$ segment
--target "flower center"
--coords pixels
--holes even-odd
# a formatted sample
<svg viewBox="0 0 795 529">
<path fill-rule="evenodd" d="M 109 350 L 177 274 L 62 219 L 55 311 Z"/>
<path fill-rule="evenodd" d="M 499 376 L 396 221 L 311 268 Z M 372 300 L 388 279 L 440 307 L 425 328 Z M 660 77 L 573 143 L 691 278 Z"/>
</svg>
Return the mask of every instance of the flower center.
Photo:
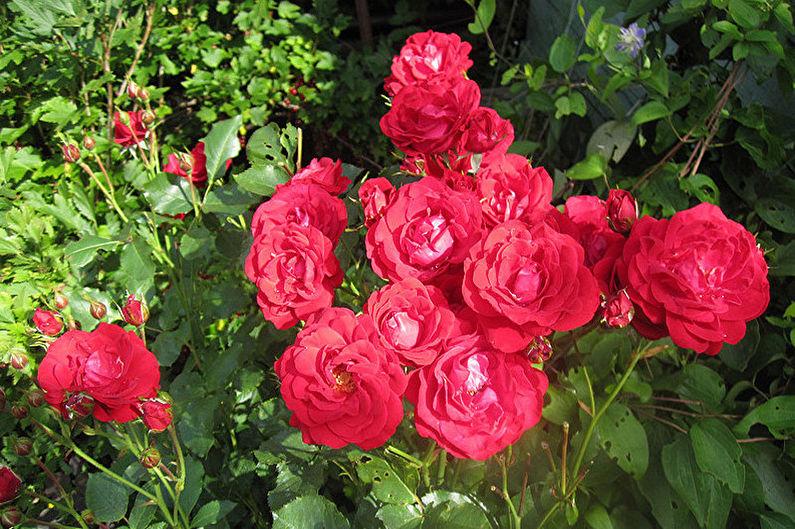
<svg viewBox="0 0 795 529">
<path fill-rule="evenodd" d="M 335 383 L 332 387 L 333 390 L 343 393 L 349 394 L 355 391 L 356 387 L 352 375 L 346 370 L 346 366 L 342 365 L 338 365 L 333 369 L 332 373 Z"/>
<path fill-rule="evenodd" d="M 119 378 L 122 374 L 124 370 L 124 363 L 116 354 L 112 354 L 104 351 L 94 351 L 86 360 L 84 367 L 84 381 L 87 387 L 97 387 L 104 386 Z"/>
<path fill-rule="evenodd" d="M 384 323 L 384 333 L 391 344 L 397 348 L 404 349 L 408 349 L 414 347 L 418 342 L 420 331 L 420 326 L 419 322 L 412 318 L 405 312 L 396 312 L 389 317 Z"/>
<path fill-rule="evenodd" d="M 488 366 L 488 359 L 479 354 L 474 354 L 467 359 L 467 366 L 468 376 L 464 384 L 465 391 L 470 395 L 474 395 L 483 389 L 489 380 L 489 378 L 485 371 Z"/>
<path fill-rule="evenodd" d="M 446 218 L 439 213 L 420 220 L 413 226 L 404 244 L 412 263 L 425 267 L 442 260 L 451 251 L 454 241 Z"/>
<path fill-rule="evenodd" d="M 536 299 L 543 282 L 543 272 L 538 264 L 533 262 L 524 265 L 517 272 L 513 282 L 513 287 L 510 289 L 514 297 L 520 301 Z"/>
</svg>

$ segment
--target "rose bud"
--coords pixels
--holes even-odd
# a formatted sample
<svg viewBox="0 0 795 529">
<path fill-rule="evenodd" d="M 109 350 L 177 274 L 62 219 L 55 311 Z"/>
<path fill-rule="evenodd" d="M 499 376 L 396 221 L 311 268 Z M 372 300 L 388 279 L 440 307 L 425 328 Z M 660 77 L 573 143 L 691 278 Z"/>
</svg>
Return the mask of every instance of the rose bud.
<svg viewBox="0 0 795 529">
<path fill-rule="evenodd" d="M 172 423 L 173 417 L 173 413 L 170 403 L 156 400 L 147 400 L 141 406 L 141 415 L 144 423 L 150 431 L 157 433 L 164 431 Z"/>
<path fill-rule="evenodd" d="M 20 437 L 15 440 L 13 448 L 17 455 L 24 457 L 30 454 L 33 449 L 33 444 L 30 438 L 24 437 Z"/>
<path fill-rule="evenodd" d="M 14 499 L 18 494 L 21 487 L 21 479 L 8 467 L 0 464 L 0 504 L 8 502 Z"/>
<path fill-rule="evenodd" d="M 28 416 L 29 410 L 27 406 L 23 404 L 18 404 L 13 406 L 12 405 L 11 413 L 15 418 L 21 420 Z"/>
<path fill-rule="evenodd" d="M 4 391 L 5 390 L 0 389 L 0 411 L 4 409 L 6 402 L 6 395 Z"/>
<path fill-rule="evenodd" d="M 89 509 L 83 509 L 85 510 L 81 511 L 80 515 L 84 522 L 88 524 L 92 524 L 93 523 L 95 518 L 94 515 L 93 511 Z"/>
<path fill-rule="evenodd" d="M 634 315 L 634 306 L 627 293 L 625 288 L 611 296 L 604 299 L 601 304 L 603 311 L 602 322 L 610 327 L 619 328 L 623 328 L 631 322 Z"/>
<path fill-rule="evenodd" d="M 83 142 L 83 147 L 87 149 L 88 150 L 93 150 L 96 144 L 95 140 L 90 136 L 88 136 L 88 135 L 84 137 Z"/>
<path fill-rule="evenodd" d="M 74 393 L 68 397 L 63 404 L 66 414 L 70 419 L 86 417 L 92 413 L 95 403 L 94 399 L 90 396 L 84 393 Z"/>
<path fill-rule="evenodd" d="M 139 96 L 139 92 L 140 88 L 135 82 L 131 81 L 130 81 L 127 87 L 127 94 L 131 99 L 135 99 Z"/>
<path fill-rule="evenodd" d="M 20 370 L 27 366 L 28 362 L 28 356 L 24 352 L 18 351 L 13 351 L 10 355 L 10 362 L 12 366 L 16 369 Z"/>
<path fill-rule="evenodd" d="M 0 522 L 3 526 L 7 527 L 11 527 L 16 525 L 20 522 L 22 518 L 22 514 L 17 507 L 7 507 L 0 515 Z"/>
<path fill-rule="evenodd" d="M 90 313 L 95 319 L 100 320 L 105 316 L 107 311 L 106 306 L 102 303 L 97 301 L 91 300 L 90 303 Z"/>
<path fill-rule="evenodd" d="M 130 295 L 121 311 L 125 322 L 132 325 L 137 326 L 143 325 L 149 319 L 149 313 L 148 306 L 142 298 L 140 301 L 136 299 L 135 295 Z"/>
<path fill-rule="evenodd" d="M 543 336 L 539 336 L 532 339 L 527 349 L 527 355 L 531 363 L 537 364 L 542 363 L 550 359 L 553 353 L 553 349 L 549 340 Z"/>
<path fill-rule="evenodd" d="M 29 404 L 33 407 L 40 407 L 44 405 L 45 401 L 45 394 L 41 389 L 37 388 L 33 388 L 28 392 L 26 397 Z"/>
<path fill-rule="evenodd" d="M 73 144 L 67 144 L 61 146 L 62 151 L 64 160 L 69 163 L 76 163 L 81 157 L 80 149 L 77 145 Z"/>
<path fill-rule="evenodd" d="M 606 204 L 607 217 L 608 223 L 613 230 L 619 233 L 626 234 L 630 231 L 632 226 L 639 216 L 638 205 L 636 201 L 628 191 L 615 189 L 611 189 Z"/>
<path fill-rule="evenodd" d="M 160 464 L 161 458 L 159 451 L 154 447 L 150 447 L 142 452 L 139 459 L 140 464 L 145 468 L 153 468 Z"/>
<path fill-rule="evenodd" d="M 154 113 L 150 110 L 146 110 L 141 113 L 141 121 L 146 125 L 148 125 L 155 121 L 156 117 Z"/>
<path fill-rule="evenodd" d="M 194 165 L 194 158 L 192 154 L 188 153 L 179 153 L 178 155 L 179 165 L 181 169 L 187 173 L 192 172 Z"/>
<path fill-rule="evenodd" d="M 54 336 L 60 333 L 62 329 L 62 323 L 56 313 L 37 308 L 33 317 L 33 322 L 37 329 L 43 334 L 50 336 Z"/>
<path fill-rule="evenodd" d="M 57 309 L 61 310 L 67 307 L 69 303 L 67 298 L 59 292 L 54 295 L 54 304 Z"/>
<path fill-rule="evenodd" d="M 361 186 L 358 193 L 365 215 L 365 223 L 368 228 L 377 221 L 383 215 L 384 211 L 392 200 L 396 192 L 396 188 L 385 178 L 379 177 L 366 180 Z"/>
<path fill-rule="evenodd" d="M 138 94 L 139 99 L 143 101 L 147 101 L 149 98 L 149 93 L 147 89 L 145 88 L 139 87 Z"/>
</svg>

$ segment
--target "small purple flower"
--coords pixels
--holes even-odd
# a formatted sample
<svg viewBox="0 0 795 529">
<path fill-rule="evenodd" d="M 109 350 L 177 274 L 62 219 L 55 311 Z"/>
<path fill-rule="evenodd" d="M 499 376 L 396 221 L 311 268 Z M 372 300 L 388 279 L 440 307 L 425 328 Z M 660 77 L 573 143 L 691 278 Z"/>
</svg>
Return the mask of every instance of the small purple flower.
<svg viewBox="0 0 795 529">
<path fill-rule="evenodd" d="M 640 28 L 637 23 L 633 23 L 627 28 L 621 27 L 619 38 L 621 42 L 616 45 L 616 49 L 620 51 L 629 51 L 634 59 L 645 44 L 646 28 Z"/>
</svg>

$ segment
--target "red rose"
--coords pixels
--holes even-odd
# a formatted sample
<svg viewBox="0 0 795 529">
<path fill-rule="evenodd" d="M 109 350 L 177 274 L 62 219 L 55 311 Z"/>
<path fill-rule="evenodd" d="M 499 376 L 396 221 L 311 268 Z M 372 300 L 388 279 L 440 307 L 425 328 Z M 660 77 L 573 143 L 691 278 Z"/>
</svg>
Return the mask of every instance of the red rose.
<svg viewBox="0 0 795 529">
<path fill-rule="evenodd" d="M 197 187 L 205 187 L 207 179 L 205 145 L 203 142 L 199 142 L 192 150 L 190 154 L 184 153 L 173 153 L 168 155 L 168 164 L 164 167 L 163 171 L 169 173 L 178 175 L 191 182 Z M 227 160 L 227 168 L 231 161 Z M 190 170 L 190 177 L 187 175 Z"/>
<path fill-rule="evenodd" d="M 135 112 L 127 111 L 127 118 L 123 121 L 118 111 L 114 115 L 114 134 L 115 132 L 114 142 L 124 147 L 136 145 L 144 140 L 148 133 L 148 129 L 141 119 L 140 112 Z"/>
<path fill-rule="evenodd" d="M 294 223 L 304 226 L 312 226 L 318 229 L 336 246 L 347 225 L 347 212 L 344 201 L 329 194 L 319 185 L 310 181 L 304 183 L 297 183 L 281 187 L 269 200 L 260 205 L 254 214 L 251 224 L 252 235 L 256 238 L 274 227 L 289 223 Z"/>
<path fill-rule="evenodd" d="M 605 205 L 606 209 L 608 223 L 612 229 L 619 233 L 626 234 L 630 231 L 632 226 L 639 216 L 638 205 L 632 195 L 627 191 L 615 189 L 611 189 Z"/>
<path fill-rule="evenodd" d="M 432 438 L 442 447 L 455 457 L 484 460 L 517 441 L 524 431 L 537 424 L 541 417 L 543 398 L 548 386 L 548 379 L 542 371 L 534 368 L 523 355 L 498 352 L 481 336 L 464 336 L 450 342 L 445 351 L 434 363 L 412 372 L 406 394 L 407 399 L 414 404 L 416 428 L 419 435 Z"/>
<path fill-rule="evenodd" d="M 387 205 L 391 202 L 394 197 L 396 190 L 389 180 L 381 177 L 366 180 L 360 187 L 358 193 L 364 211 L 365 219 L 365 225 L 370 228 L 382 215 Z"/>
<path fill-rule="evenodd" d="M 386 286 L 371 295 L 362 311 L 371 316 L 378 330 L 381 345 L 386 349 L 393 352 L 403 365 L 415 367 L 430 364 L 442 350 L 444 341 L 452 330 L 455 317 L 449 309 L 442 291 L 435 287 L 423 285 L 419 280 L 407 278 Z"/>
<path fill-rule="evenodd" d="M 33 318 L 33 322 L 37 329 L 43 334 L 50 336 L 54 336 L 61 332 L 63 325 L 59 317 L 55 312 L 43 310 L 44 309 L 36 308 Z"/>
<path fill-rule="evenodd" d="M 121 310 L 124 321 L 129 324 L 137 327 L 142 325 L 148 321 L 150 312 L 144 299 L 138 300 L 135 295 L 129 295 L 129 296 L 125 304 Z"/>
<path fill-rule="evenodd" d="M 334 289 L 342 283 L 343 275 L 336 257 L 333 252 L 333 244 L 321 231 L 310 225 L 305 226 L 294 223 L 288 223 L 280 226 L 274 225 L 255 240 L 245 262 L 245 270 L 248 278 L 256 284 L 259 290 L 257 302 L 266 320 L 271 321 L 278 329 L 287 329 L 320 310 L 331 306 L 334 296 Z"/>
<path fill-rule="evenodd" d="M 160 373 L 157 359 L 133 332 L 126 332 L 119 326 L 101 322 L 96 329 L 90 332 L 75 330 L 67 332 L 50 345 L 46 355 L 39 366 L 38 379 L 39 385 L 46 393 L 46 399 L 50 404 L 59 408 L 66 415 L 66 405 L 68 400 L 81 393 L 90 397 L 89 402 L 93 399 L 93 415 L 100 421 L 128 422 L 137 418 L 140 400 L 154 397 L 160 381 Z"/>
<path fill-rule="evenodd" d="M 494 152 L 504 154 L 514 141 L 514 130 L 511 122 L 500 117 L 494 109 L 486 107 L 480 107 L 470 113 L 461 138 L 460 145 L 462 150 L 478 153 Z"/>
<path fill-rule="evenodd" d="M 330 194 L 335 196 L 343 193 L 351 182 L 351 180 L 342 174 L 342 164 L 340 160 L 334 161 L 328 157 L 324 157 L 319 159 L 315 158 L 305 167 L 299 171 L 291 178 L 287 184 L 281 185 L 276 187 L 276 191 L 288 186 L 300 183 L 314 183 L 319 185 Z"/>
<path fill-rule="evenodd" d="M 403 416 L 402 397 L 406 384 L 406 377 L 395 358 L 379 346 L 377 332 L 370 316 L 363 314 L 357 317 L 349 309 L 333 307 L 325 310 L 312 317 L 298 334 L 294 345 L 290 346 L 274 366 L 281 383 L 281 393 L 288 408 L 294 411 L 289 423 L 302 430 L 304 443 L 321 444 L 337 449 L 352 443 L 366 450 L 380 446 L 394 433 Z"/>
<path fill-rule="evenodd" d="M 485 226 L 492 227 L 505 221 L 517 219 L 527 222 L 531 215 L 549 207 L 552 196 L 553 181 L 543 167 L 533 168 L 525 157 L 514 154 L 498 155 L 486 157 L 477 175 L 477 191 L 483 213 Z"/>
<path fill-rule="evenodd" d="M 423 162 L 425 174 L 430 177 L 436 178 L 452 189 L 459 191 L 475 192 L 476 188 L 476 184 L 474 176 L 477 169 L 474 163 L 473 157 L 471 153 L 465 151 L 461 152 L 456 149 L 454 149 L 442 154 L 432 155 L 425 156 Z"/>
<path fill-rule="evenodd" d="M 407 154 L 434 154 L 448 151 L 459 139 L 464 125 L 470 112 L 478 107 L 480 100 L 480 89 L 474 81 L 463 79 L 450 80 L 441 79 L 416 85 L 406 86 L 394 97 L 390 111 L 381 118 L 380 125 L 382 130 L 394 143 L 401 150 Z"/>
<path fill-rule="evenodd" d="M 173 422 L 173 412 L 170 403 L 154 399 L 145 401 L 140 406 L 141 418 L 148 429 L 153 432 L 162 432 Z"/>
<path fill-rule="evenodd" d="M 385 89 L 390 96 L 395 96 L 404 86 L 416 84 L 431 78 L 439 77 L 462 78 L 463 74 L 474 63 L 467 57 L 472 48 L 470 44 L 462 41 L 458 35 L 429 31 L 414 34 L 408 38 L 399 55 L 394 56 L 391 69 L 392 75 L 385 80 Z"/>
<path fill-rule="evenodd" d="M 728 219 L 718 207 L 707 203 L 703 203 L 693 208 L 678 212 L 668 221 L 643 217 L 634 224 L 618 265 L 619 278 L 638 309 L 632 323 L 643 336 L 655 338 L 669 334 L 676 345 L 694 349 L 697 353 L 716 354 L 724 343 L 735 344 L 745 336 L 746 322 L 762 315 L 769 302 L 768 268 L 762 252 L 753 236 L 741 225 Z"/>
<path fill-rule="evenodd" d="M 380 276 L 391 281 L 413 277 L 425 283 L 445 274 L 450 269 L 463 262 L 471 246 L 481 239 L 482 214 L 476 196 L 472 193 L 453 191 L 434 178 L 426 178 L 402 186 L 391 203 L 385 210 L 382 218 L 369 228 L 366 238 L 366 251 L 375 272 Z"/>
<path fill-rule="evenodd" d="M 474 246 L 464 264 L 463 296 L 467 304 L 480 315 L 480 324 L 495 347 L 508 352 L 517 351 L 527 346 L 533 337 L 547 334 L 553 330 L 559 331 L 570 330 L 587 323 L 593 316 L 599 304 L 599 292 L 596 280 L 583 264 L 584 254 L 582 247 L 569 236 L 558 233 L 542 223 L 531 228 L 519 221 L 510 221 L 499 225 L 479 244 Z"/>
<path fill-rule="evenodd" d="M 21 487 L 21 479 L 14 473 L 12 469 L 4 465 L 0 465 L 0 504 L 8 502 L 16 498 Z"/>
</svg>

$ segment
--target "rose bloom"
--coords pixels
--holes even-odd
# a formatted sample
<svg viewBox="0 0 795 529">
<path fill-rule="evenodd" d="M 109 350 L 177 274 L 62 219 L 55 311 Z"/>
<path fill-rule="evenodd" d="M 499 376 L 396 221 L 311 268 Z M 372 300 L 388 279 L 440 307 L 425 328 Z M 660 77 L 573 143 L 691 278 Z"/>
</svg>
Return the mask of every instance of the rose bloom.
<svg viewBox="0 0 795 529">
<path fill-rule="evenodd" d="M 363 208 L 365 219 L 365 225 L 368 227 L 372 226 L 383 214 L 384 210 L 394 197 L 396 190 L 392 184 L 388 179 L 381 177 L 365 180 L 360 187 L 358 193 Z"/>
<path fill-rule="evenodd" d="M 404 86 L 413 85 L 434 77 L 462 78 L 465 71 L 472 66 L 473 62 L 469 59 L 468 55 L 472 48 L 470 44 L 462 41 L 457 34 L 448 34 L 431 31 L 417 33 L 410 36 L 401 50 L 400 54 L 394 57 L 391 68 L 391 76 L 385 80 L 385 89 L 390 96 L 395 96 Z"/>
<path fill-rule="evenodd" d="M 454 148 L 444 154 L 430 155 L 425 156 L 424 162 L 425 174 L 430 177 L 437 178 L 450 188 L 459 191 L 473 192 L 476 190 L 475 173 L 477 169 L 471 153 Z"/>
<path fill-rule="evenodd" d="M 293 223 L 305 226 L 313 226 L 319 230 L 336 246 L 347 225 L 347 211 L 343 200 L 329 194 L 319 185 L 310 181 L 303 183 L 297 183 L 286 186 L 281 186 L 271 198 L 259 206 L 254 214 L 251 224 L 251 232 L 255 238 L 264 234 L 275 226 L 279 226 L 288 223 Z"/>
<path fill-rule="evenodd" d="M 480 107 L 470 113 L 460 141 L 461 150 L 479 153 L 498 153 L 505 154 L 514 140 L 514 129 L 510 121 L 502 118 L 494 109 L 487 107 Z"/>
<path fill-rule="evenodd" d="M 101 421 L 127 422 L 137 418 L 140 400 L 154 397 L 160 381 L 159 362 L 134 332 L 126 332 L 117 325 L 101 323 L 96 329 L 90 332 L 75 330 L 67 332 L 50 345 L 38 371 L 38 381 L 41 388 L 46 394 L 46 400 L 67 415 L 66 404 L 80 394 L 86 394 L 93 402 L 93 416 Z"/>
<path fill-rule="evenodd" d="M 676 345 L 711 355 L 716 354 L 724 343 L 735 344 L 745 336 L 747 322 L 761 315 L 769 303 L 768 267 L 753 235 L 740 224 L 727 219 L 719 207 L 703 202 L 696 207 L 676 213 L 670 220 L 659 220 L 643 216 L 633 226 L 618 265 L 618 275 L 637 309 L 632 324 L 642 335 L 654 339 L 669 334 Z"/>
<path fill-rule="evenodd" d="M 334 161 L 328 157 L 324 157 L 319 159 L 315 158 L 305 167 L 297 172 L 287 183 L 276 187 L 276 192 L 284 187 L 300 183 L 314 183 L 320 186 L 330 194 L 336 196 L 344 192 L 352 180 L 342 175 L 342 164 L 340 160 Z"/>
<path fill-rule="evenodd" d="M 191 182 L 197 187 L 205 187 L 207 179 L 205 145 L 203 142 L 198 142 L 189 155 L 172 153 L 168 155 L 168 162 L 163 171 L 169 173 L 178 175 Z M 227 167 L 231 164 L 231 160 L 227 160 Z M 188 176 L 188 168 L 190 171 L 190 176 Z"/>
<path fill-rule="evenodd" d="M 497 225 L 480 243 L 473 246 L 464 265 L 463 297 L 466 302 L 480 317 L 480 323 L 490 341 L 499 349 L 508 352 L 517 351 L 527 346 L 534 337 L 545 335 L 552 331 L 570 330 L 589 322 L 599 305 L 599 292 L 596 280 L 584 264 L 584 252 L 581 246 L 569 236 L 556 232 L 544 223 L 530 227 L 516 220 Z"/>
<path fill-rule="evenodd" d="M 417 85 L 405 86 L 394 98 L 389 112 L 381 118 L 380 124 L 382 132 L 390 137 L 396 146 L 407 154 L 433 154 L 447 152 L 459 139 L 470 112 L 478 107 L 481 95 L 478 85 L 473 81 L 461 78 L 453 80 L 442 79 L 427 81 Z"/>
<path fill-rule="evenodd" d="M 173 412 L 170 403 L 154 399 L 145 401 L 140 406 L 140 412 L 142 420 L 148 429 L 153 432 L 163 432 L 173 422 Z"/>
<path fill-rule="evenodd" d="M 331 306 L 334 298 L 334 289 L 342 283 L 343 274 L 333 250 L 333 244 L 321 231 L 310 225 L 288 223 L 280 226 L 274 225 L 255 240 L 245 262 L 246 276 L 258 286 L 257 302 L 266 320 L 271 321 L 278 329 L 287 329 L 320 310 Z"/>
<path fill-rule="evenodd" d="M 455 457 L 485 460 L 519 439 L 523 432 L 538 423 L 541 417 L 543 398 L 548 386 L 546 374 L 532 366 L 529 360 L 522 355 L 503 353 L 494 349 L 482 335 L 468 335 L 450 340 L 443 354 L 432 364 L 412 372 L 406 392 L 407 399 L 414 404 L 416 428 L 419 435 L 432 438 L 442 447 Z"/>
<path fill-rule="evenodd" d="M 0 504 L 8 502 L 14 499 L 18 496 L 21 485 L 21 479 L 14 473 L 12 469 L 4 465 L 0 465 Z"/>
<path fill-rule="evenodd" d="M 399 188 L 394 199 L 384 211 L 383 217 L 370 227 L 365 240 L 367 255 L 375 272 L 383 278 L 394 281 L 409 277 L 413 277 L 425 283 L 443 275 L 458 264 L 462 263 L 472 245 L 481 239 L 482 214 L 476 197 L 473 193 L 453 191 L 436 179 L 426 177 L 419 181 L 407 184 Z"/>
<path fill-rule="evenodd" d="M 114 113 L 114 142 L 124 147 L 132 146 L 136 145 L 144 140 L 148 133 L 148 129 L 141 119 L 140 112 L 136 112 L 128 111 L 129 124 L 122 123 L 119 112 Z"/>
<path fill-rule="evenodd" d="M 389 284 L 371 295 L 362 311 L 372 317 L 379 332 L 380 343 L 384 348 L 393 352 L 403 365 L 415 367 L 430 364 L 442 350 L 444 341 L 448 336 L 453 328 L 455 316 L 449 309 L 444 295 L 438 288 L 424 284 L 413 278 L 408 278 Z"/>
<path fill-rule="evenodd" d="M 33 322 L 37 329 L 43 334 L 50 336 L 54 336 L 61 332 L 63 325 L 59 317 L 55 312 L 43 310 L 44 309 L 37 308 L 34 313 Z"/>
<path fill-rule="evenodd" d="M 527 222 L 531 215 L 548 207 L 552 198 L 553 182 L 544 167 L 532 168 L 527 158 L 514 154 L 499 154 L 485 157 L 476 178 L 478 195 L 483 213 L 485 225 L 490 228 L 505 221 L 517 219 Z"/>
<path fill-rule="evenodd" d="M 357 317 L 350 309 L 333 307 L 325 310 L 312 317 L 298 334 L 295 341 L 275 363 L 275 370 L 281 382 L 281 393 L 288 408 L 294 412 L 289 423 L 302 430 L 304 443 L 328 445 L 332 448 L 341 448 L 348 444 L 354 444 L 365 450 L 381 446 L 395 431 L 403 416 L 402 398 L 407 382 L 405 374 L 394 357 L 378 345 L 379 341 L 375 327 L 369 315 L 363 314 Z"/>
</svg>

